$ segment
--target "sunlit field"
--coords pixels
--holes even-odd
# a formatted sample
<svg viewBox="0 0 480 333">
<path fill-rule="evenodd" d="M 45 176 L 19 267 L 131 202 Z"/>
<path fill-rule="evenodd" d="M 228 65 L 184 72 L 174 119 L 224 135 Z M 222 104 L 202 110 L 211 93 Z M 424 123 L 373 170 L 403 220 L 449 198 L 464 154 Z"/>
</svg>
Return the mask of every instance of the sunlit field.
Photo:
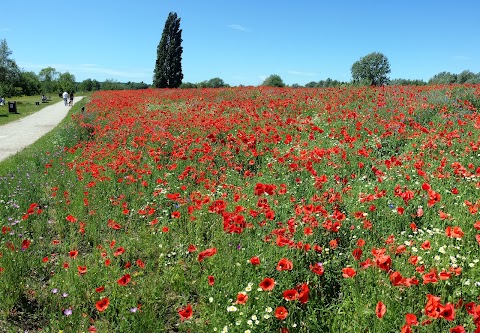
<svg viewBox="0 0 480 333">
<path fill-rule="evenodd" d="M 309 332 L 480 332 L 480 112 L 480 85 L 448 86 L 306 89 L 256 87 L 211 89 L 108 91 L 94 93 L 83 113 L 78 109 L 34 155 L 0 169 L 0 253 L 0 328 L 15 332 Z"/>
</svg>

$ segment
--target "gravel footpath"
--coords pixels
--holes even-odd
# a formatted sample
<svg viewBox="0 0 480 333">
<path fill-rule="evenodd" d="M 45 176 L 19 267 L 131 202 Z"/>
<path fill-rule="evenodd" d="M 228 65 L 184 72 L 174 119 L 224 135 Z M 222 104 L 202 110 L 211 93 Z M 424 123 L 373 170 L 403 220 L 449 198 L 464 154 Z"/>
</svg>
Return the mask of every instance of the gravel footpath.
<svg viewBox="0 0 480 333">
<path fill-rule="evenodd" d="M 33 114 L 10 123 L 0 126 L 0 162 L 13 155 L 32 144 L 59 124 L 59 123 L 68 113 L 71 107 L 65 106 L 63 100 L 60 102 L 48 106 Z M 74 102 L 78 102 L 84 96 L 76 96 Z"/>
</svg>

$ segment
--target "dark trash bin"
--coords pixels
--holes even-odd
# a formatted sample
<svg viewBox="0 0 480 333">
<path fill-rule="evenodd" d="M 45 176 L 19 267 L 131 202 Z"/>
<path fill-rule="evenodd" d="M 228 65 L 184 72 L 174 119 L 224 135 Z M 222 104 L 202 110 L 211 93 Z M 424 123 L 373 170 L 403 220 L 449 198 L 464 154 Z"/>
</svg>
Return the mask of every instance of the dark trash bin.
<svg viewBox="0 0 480 333">
<path fill-rule="evenodd" d="M 17 106 L 15 101 L 13 102 L 8 102 L 9 112 L 9 113 L 13 113 L 17 114 L 18 113 L 17 110 Z"/>
</svg>

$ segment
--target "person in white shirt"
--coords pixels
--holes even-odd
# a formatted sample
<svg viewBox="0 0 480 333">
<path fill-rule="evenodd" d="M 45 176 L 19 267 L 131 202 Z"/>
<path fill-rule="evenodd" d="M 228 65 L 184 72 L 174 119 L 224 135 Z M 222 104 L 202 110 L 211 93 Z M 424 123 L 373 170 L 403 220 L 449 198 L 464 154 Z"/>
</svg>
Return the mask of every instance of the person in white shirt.
<svg viewBox="0 0 480 333">
<path fill-rule="evenodd" d="M 63 96 L 65 106 L 67 106 L 68 102 L 69 95 L 68 92 L 65 91 L 62 95 L 62 98 Z"/>
</svg>

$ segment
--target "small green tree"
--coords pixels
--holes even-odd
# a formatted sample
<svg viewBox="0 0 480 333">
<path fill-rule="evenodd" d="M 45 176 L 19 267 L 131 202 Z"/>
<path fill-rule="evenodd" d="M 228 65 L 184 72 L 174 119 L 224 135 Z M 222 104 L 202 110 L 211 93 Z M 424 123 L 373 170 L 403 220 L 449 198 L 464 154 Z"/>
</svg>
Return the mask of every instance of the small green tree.
<svg viewBox="0 0 480 333">
<path fill-rule="evenodd" d="M 39 79 L 37 75 L 32 71 L 28 72 L 22 71 L 20 75 L 19 87 L 22 89 L 23 94 L 30 96 L 37 95 L 41 93 L 41 84 Z"/>
<path fill-rule="evenodd" d="M 443 71 L 433 76 L 428 82 L 430 84 L 452 84 L 457 82 L 457 75 L 449 72 Z"/>
<path fill-rule="evenodd" d="M 86 92 L 87 92 L 93 91 L 93 84 L 92 79 L 88 78 L 88 79 L 82 81 L 80 85 L 80 90 Z"/>
<path fill-rule="evenodd" d="M 474 73 L 469 70 L 465 70 L 463 71 L 457 75 L 457 83 L 462 84 L 464 84 L 475 78 L 475 73 Z"/>
<path fill-rule="evenodd" d="M 18 83 L 20 79 L 20 71 L 15 61 L 9 57 L 13 53 L 8 47 L 7 43 L 5 39 L 4 39 L 0 41 L 0 96 L 5 97 L 5 96 L 9 97 L 15 94 L 15 87 Z"/>
<path fill-rule="evenodd" d="M 285 87 L 285 84 L 279 75 L 273 74 L 271 75 L 265 79 L 261 85 L 263 86 L 278 87 Z"/>
<path fill-rule="evenodd" d="M 207 84 L 209 88 L 218 88 L 225 87 L 227 86 L 223 80 L 223 79 L 216 77 L 211 79 L 210 79 Z"/>
<path fill-rule="evenodd" d="M 178 88 L 181 84 L 183 79 L 182 66 L 181 64 L 182 58 L 183 47 L 181 46 L 182 40 L 181 36 L 182 32 L 180 28 L 180 18 L 178 18 L 176 13 L 170 12 L 166 21 L 160 42 L 157 48 L 157 59 L 155 65 L 153 81 L 153 86 L 157 88 Z"/>
<path fill-rule="evenodd" d="M 65 91 L 69 92 L 73 92 L 77 90 L 76 89 L 75 76 L 74 75 L 69 73 L 70 72 L 68 72 L 60 74 L 58 80 L 58 91 L 61 92 Z"/>
<path fill-rule="evenodd" d="M 185 89 L 196 88 L 197 88 L 197 84 L 196 84 L 189 82 L 182 82 L 182 83 L 179 88 Z"/>
<path fill-rule="evenodd" d="M 55 68 L 51 67 L 47 67 L 40 70 L 38 76 L 40 80 L 42 85 L 42 89 L 44 93 L 49 94 L 56 91 L 57 87 L 59 72 L 57 72 Z"/>
<path fill-rule="evenodd" d="M 388 74 L 390 73 L 390 65 L 388 60 L 386 56 L 381 53 L 373 52 L 361 58 L 352 65 L 351 70 L 353 83 L 363 85 L 372 85 L 379 86 L 383 85 L 388 84 L 389 80 Z"/>
<path fill-rule="evenodd" d="M 123 90 L 123 86 L 117 81 L 113 79 L 108 79 L 101 84 L 101 89 L 104 90 Z"/>
</svg>

